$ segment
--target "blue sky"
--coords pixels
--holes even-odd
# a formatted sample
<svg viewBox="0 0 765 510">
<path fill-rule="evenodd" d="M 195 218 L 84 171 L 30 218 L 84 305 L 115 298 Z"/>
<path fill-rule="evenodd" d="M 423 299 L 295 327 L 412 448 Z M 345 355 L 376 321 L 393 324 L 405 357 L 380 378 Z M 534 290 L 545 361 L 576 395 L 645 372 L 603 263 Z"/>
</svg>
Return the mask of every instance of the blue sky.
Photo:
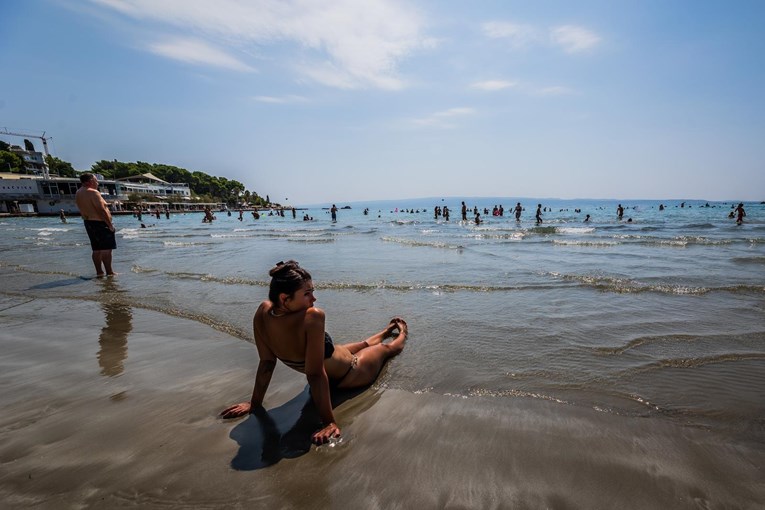
<svg viewBox="0 0 765 510">
<path fill-rule="evenodd" d="M 448 196 L 511 196 L 568 198 L 765 200 L 765 1 L 512 1 L 256 0 L 5 0 L 0 18 L 0 127 L 50 135 L 52 153 L 84 171 L 100 159 L 171 164 L 243 181 L 250 190 L 293 204 Z"/>
</svg>

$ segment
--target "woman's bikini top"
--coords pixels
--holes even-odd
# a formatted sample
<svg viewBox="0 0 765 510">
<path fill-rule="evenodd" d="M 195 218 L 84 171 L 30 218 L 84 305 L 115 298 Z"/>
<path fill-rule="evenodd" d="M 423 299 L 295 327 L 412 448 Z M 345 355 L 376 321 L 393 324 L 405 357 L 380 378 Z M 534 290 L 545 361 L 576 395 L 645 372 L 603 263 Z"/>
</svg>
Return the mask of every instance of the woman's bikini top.
<svg viewBox="0 0 765 510">
<path fill-rule="evenodd" d="M 333 342 L 329 334 L 325 332 L 324 343 L 324 359 L 330 358 L 334 352 L 334 347 Z M 304 374 L 305 370 L 305 359 L 299 361 L 295 361 L 287 360 L 279 358 L 285 365 Z"/>
</svg>

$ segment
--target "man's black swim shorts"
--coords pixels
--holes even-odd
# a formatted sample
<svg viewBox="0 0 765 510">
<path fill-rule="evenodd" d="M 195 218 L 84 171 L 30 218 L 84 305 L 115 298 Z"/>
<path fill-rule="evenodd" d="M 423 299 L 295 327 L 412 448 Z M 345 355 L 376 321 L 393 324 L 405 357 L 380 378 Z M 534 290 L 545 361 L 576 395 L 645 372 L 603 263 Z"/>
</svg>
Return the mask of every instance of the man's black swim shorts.
<svg viewBox="0 0 765 510">
<path fill-rule="evenodd" d="M 90 241 L 92 250 L 95 251 L 116 249 L 116 242 L 115 233 L 110 230 L 105 222 L 101 221 L 88 220 L 84 220 L 85 227 Z"/>
</svg>

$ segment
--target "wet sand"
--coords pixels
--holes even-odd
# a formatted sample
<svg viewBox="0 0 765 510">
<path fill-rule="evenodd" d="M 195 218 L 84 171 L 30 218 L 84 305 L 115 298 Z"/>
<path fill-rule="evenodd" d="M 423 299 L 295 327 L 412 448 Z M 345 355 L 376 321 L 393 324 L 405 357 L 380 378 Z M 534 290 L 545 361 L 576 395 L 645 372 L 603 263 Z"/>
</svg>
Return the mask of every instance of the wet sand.
<svg viewBox="0 0 765 510">
<path fill-rule="evenodd" d="M 216 414 L 227 404 L 249 398 L 258 353 L 252 345 L 195 322 L 120 304 L 61 299 L 1 298 L 0 305 L 0 496 L 5 508 L 387 508 L 638 508 L 761 508 L 765 503 L 765 446 L 754 440 L 750 443 L 656 418 L 621 417 L 587 408 L 525 398 L 478 397 L 466 398 L 374 387 L 355 396 L 340 396 L 336 416 L 345 435 L 335 446 L 311 447 L 308 442 L 316 415 L 306 403 L 305 378 L 279 365 L 266 400 L 267 416 L 221 421 Z M 418 341 L 415 327 L 409 342 Z"/>
</svg>

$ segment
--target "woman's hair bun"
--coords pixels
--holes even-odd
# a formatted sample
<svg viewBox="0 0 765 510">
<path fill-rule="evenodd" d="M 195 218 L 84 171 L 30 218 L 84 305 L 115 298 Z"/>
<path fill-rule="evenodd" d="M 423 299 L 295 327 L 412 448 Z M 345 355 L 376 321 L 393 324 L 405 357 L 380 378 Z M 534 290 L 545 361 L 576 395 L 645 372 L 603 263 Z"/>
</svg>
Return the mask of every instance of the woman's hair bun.
<svg viewBox="0 0 765 510">
<path fill-rule="evenodd" d="M 281 261 L 276 264 L 269 272 L 269 276 L 274 277 L 284 274 L 288 272 L 299 268 L 299 263 L 293 260 L 286 261 L 288 262 Z"/>
</svg>

